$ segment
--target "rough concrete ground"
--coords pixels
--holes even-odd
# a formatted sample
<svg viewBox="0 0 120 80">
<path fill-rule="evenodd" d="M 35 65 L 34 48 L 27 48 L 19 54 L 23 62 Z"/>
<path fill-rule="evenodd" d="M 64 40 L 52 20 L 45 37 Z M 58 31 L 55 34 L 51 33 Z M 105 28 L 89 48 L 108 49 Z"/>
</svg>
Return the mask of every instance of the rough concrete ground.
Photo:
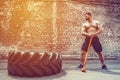
<svg viewBox="0 0 120 80">
<path fill-rule="evenodd" d="M 101 70 L 101 65 L 99 61 L 98 60 L 94 61 L 91 61 L 91 60 L 87 62 L 87 72 L 85 73 L 80 72 L 80 68 L 79 70 L 77 67 L 79 64 L 79 60 L 63 60 L 63 68 L 62 72 L 56 75 L 51 76 L 39 77 L 33 77 L 29 78 L 25 77 L 18 77 L 10 75 L 8 75 L 7 71 L 6 67 L 7 69 L 7 62 L 5 61 L 1 61 L 0 59 L 0 80 L 120 80 L 120 61 L 106 61 L 106 63 L 109 69 L 110 70 L 106 71 Z"/>
</svg>

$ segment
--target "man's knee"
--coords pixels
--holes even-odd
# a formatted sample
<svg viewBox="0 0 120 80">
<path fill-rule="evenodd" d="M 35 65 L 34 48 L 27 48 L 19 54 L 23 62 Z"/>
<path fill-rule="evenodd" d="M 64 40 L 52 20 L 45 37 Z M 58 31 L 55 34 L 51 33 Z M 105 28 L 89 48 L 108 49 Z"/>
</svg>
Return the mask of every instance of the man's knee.
<svg viewBox="0 0 120 80">
<path fill-rule="evenodd" d="M 104 57 L 101 51 L 99 54 L 98 52 L 98 56 L 101 58 L 103 58 Z"/>
<path fill-rule="evenodd" d="M 86 52 L 87 51 L 82 51 L 81 54 L 81 56 L 85 56 Z"/>
<path fill-rule="evenodd" d="M 101 56 L 103 55 L 102 52 L 97 52 L 98 55 Z"/>
</svg>

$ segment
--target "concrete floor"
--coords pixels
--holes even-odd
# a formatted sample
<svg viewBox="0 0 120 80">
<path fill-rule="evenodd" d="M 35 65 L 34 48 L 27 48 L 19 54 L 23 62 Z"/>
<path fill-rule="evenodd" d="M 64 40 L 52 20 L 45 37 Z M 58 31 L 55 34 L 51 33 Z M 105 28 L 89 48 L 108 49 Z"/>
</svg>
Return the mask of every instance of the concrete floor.
<svg viewBox="0 0 120 80">
<path fill-rule="evenodd" d="M 20 77 L 12 76 L 8 75 L 7 71 L 6 67 L 7 69 L 7 62 L 5 61 L 0 61 L 0 80 L 120 80 L 120 62 L 116 61 L 106 61 L 107 67 L 108 65 L 109 70 L 105 71 L 101 70 L 101 66 L 99 61 L 98 60 L 94 61 L 88 61 L 87 64 L 87 72 L 85 73 L 80 72 L 80 68 L 79 70 L 77 67 L 79 64 L 79 60 L 63 60 L 63 68 L 62 72 L 56 75 L 41 77 L 34 77 L 30 78 L 24 77 Z"/>
</svg>

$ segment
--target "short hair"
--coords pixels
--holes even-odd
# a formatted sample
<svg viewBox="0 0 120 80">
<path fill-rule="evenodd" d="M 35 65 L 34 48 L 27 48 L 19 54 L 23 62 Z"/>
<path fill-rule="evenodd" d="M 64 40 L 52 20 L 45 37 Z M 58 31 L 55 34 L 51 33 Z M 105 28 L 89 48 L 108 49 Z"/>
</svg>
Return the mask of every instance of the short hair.
<svg viewBox="0 0 120 80">
<path fill-rule="evenodd" d="M 91 16 L 93 15 L 89 12 L 87 12 L 86 14 L 85 12 L 85 16 L 87 14 Z"/>
</svg>

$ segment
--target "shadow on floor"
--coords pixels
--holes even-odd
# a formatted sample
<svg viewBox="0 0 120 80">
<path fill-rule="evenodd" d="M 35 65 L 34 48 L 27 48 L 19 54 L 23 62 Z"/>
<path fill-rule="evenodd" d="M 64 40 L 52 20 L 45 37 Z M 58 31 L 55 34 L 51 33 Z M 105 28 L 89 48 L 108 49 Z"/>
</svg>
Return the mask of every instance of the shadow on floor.
<svg viewBox="0 0 120 80">
<path fill-rule="evenodd" d="M 61 72 L 55 75 L 48 76 L 40 77 L 21 77 L 10 75 L 8 75 L 14 79 L 21 80 L 51 80 L 58 79 L 62 77 L 65 77 L 67 73 L 63 70 Z"/>
<path fill-rule="evenodd" d="M 120 70 L 120 68 L 110 68 L 107 70 L 103 70 L 99 68 L 88 68 L 89 71 L 93 71 L 100 72 L 106 74 L 116 75 L 120 75 L 120 72 L 117 72 L 117 70 Z"/>
</svg>

